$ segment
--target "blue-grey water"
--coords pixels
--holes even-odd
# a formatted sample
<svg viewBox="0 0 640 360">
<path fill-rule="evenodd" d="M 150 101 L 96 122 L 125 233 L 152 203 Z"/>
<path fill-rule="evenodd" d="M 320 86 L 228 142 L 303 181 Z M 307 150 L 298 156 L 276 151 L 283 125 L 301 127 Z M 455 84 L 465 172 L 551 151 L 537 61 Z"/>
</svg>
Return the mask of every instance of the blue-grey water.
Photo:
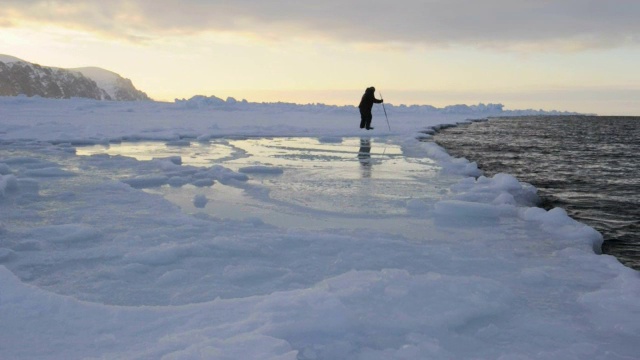
<svg viewBox="0 0 640 360">
<path fill-rule="evenodd" d="M 453 155 L 476 161 L 486 176 L 502 172 L 512 174 L 520 180 L 536 186 L 543 201 L 541 206 L 545 208 L 562 207 L 575 219 L 593 227 L 601 233 L 605 240 L 602 252 L 615 256 L 625 265 L 640 271 L 640 117 L 558 116 L 537 116 L 531 117 L 497 118 L 443 130 L 434 135 L 435 141 Z"/>
</svg>

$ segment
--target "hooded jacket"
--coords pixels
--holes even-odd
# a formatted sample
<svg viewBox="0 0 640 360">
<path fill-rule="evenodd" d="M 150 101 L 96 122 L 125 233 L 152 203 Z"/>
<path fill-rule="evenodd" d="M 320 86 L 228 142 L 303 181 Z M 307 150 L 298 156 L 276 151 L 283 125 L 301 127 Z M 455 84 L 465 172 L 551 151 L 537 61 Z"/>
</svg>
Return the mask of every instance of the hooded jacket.
<svg viewBox="0 0 640 360">
<path fill-rule="evenodd" d="M 368 87 L 363 95 L 360 103 L 359 106 L 358 106 L 361 112 L 366 112 L 370 113 L 374 103 L 381 103 L 384 101 L 382 100 L 376 99 L 374 93 L 376 88 L 372 87 Z"/>
</svg>

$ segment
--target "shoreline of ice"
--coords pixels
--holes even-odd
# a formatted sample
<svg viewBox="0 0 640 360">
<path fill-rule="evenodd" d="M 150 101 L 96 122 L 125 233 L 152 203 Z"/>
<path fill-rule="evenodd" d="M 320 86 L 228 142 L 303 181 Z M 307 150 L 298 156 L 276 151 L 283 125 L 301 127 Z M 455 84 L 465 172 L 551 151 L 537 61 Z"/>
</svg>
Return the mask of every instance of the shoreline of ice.
<svg viewBox="0 0 640 360">
<path fill-rule="evenodd" d="M 357 128 L 358 114 L 274 105 L 254 111 L 217 109 L 213 106 L 186 107 L 178 103 L 109 103 L 81 100 L 0 98 L 0 349 L 9 358 L 68 358 L 373 359 L 472 358 L 495 359 L 628 359 L 640 352 L 640 275 L 609 256 L 596 254 L 602 237 L 594 230 L 569 218 L 562 209 L 545 210 L 535 207 L 535 189 L 506 174 L 483 178 L 474 163 L 453 158 L 435 143 L 418 141 L 434 128 L 467 121 L 471 114 L 390 112 L 391 133 L 381 126 L 369 134 Z M 365 135 L 382 137 L 400 146 L 405 157 L 436 160 L 443 175 L 459 177 L 447 196 L 430 206 L 413 193 L 400 205 L 408 213 L 393 220 L 424 233 L 422 242 L 379 230 L 332 229 L 330 220 L 325 230 L 287 229 L 266 224 L 259 218 L 232 220 L 188 215 L 161 197 L 139 190 L 162 181 L 204 181 L 245 188 L 247 176 L 280 172 L 260 164 L 241 173 L 215 166 L 201 168 L 183 164 L 180 158 L 141 160 L 100 154 L 79 160 L 75 146 L 133 141 L 193 142 L 232 137 L 308 137 L 335 144 L 338 139 Z M 136 180 L 120 181 L 110 178 L 116 174 Z M 381 125 L 385 116 L 377 113 L 373 122 Z"/>
</svg>

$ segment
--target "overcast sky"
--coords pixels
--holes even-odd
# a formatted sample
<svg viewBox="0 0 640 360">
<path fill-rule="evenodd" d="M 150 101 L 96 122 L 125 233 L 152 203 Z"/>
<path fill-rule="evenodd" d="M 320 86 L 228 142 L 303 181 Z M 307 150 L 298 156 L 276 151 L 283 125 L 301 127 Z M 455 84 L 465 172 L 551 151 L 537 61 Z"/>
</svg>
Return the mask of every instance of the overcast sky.
<svg viewBox="0 0 640 360">
<path fill-rule="evenodd" d="M 606 113 L 640 114 L 638 101 L 640 48 L 640 1 L 546 0 L 422 0 L 368 1 L 329 0 L 309 2 L 280 0 L 188 1 L 153 0 L 73 1 L 3 0 L 0 9 L 0 52 L 45 65 L 64 67 L 98 66 L 120 73 L 155 99 L 168 100 L 200 94 L 246 98 L 251 101 L 293 101 L 297 102 L 356 103 L 363 89 L 372 84 L 384 92 L 388 102 L 429 104 L 440 106 L 456 103 L 502 102 L 509 108 L 538 108 Z"/>
</svg>

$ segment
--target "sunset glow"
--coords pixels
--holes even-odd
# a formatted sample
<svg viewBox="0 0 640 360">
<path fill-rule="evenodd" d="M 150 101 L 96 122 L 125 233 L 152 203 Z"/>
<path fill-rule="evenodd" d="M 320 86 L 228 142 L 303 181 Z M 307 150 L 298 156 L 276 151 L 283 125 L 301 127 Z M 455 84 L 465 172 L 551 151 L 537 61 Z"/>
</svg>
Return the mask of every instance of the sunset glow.
<svg viewBox="0 0 640 360">
<path fill-rule="evenodd" d="M 290 4 L 286 1 L 180 1 L 121 1 L 114 5 L 95 1 L 8 1 L 0 10 L 0 53 L 43 65 L 67 68 L 96 66 L 120 73 L 155 100 L 170 101 L 199 94 L 259 101 L 280 101 L 304 103 L 354 104 L 365 87 L 375 85 L 391 103 L 443 106 L 457 103 L 500 102 L 508 108 L 527 108 L 631 115 L 640 113 L 640 74 L 636 69 L 640 54 L 636 16 L 640 14 L 639 5 L 631 1 L 583 4 L 580 9 L 571 8 L 572 0 L 534 3 L 527 1 L 493 1 L 489 4 L 469 3 L 462 1 L 403 1 L 391 3 L 375 1 L 325 2 L 321 5 Z"/>
</svg>

